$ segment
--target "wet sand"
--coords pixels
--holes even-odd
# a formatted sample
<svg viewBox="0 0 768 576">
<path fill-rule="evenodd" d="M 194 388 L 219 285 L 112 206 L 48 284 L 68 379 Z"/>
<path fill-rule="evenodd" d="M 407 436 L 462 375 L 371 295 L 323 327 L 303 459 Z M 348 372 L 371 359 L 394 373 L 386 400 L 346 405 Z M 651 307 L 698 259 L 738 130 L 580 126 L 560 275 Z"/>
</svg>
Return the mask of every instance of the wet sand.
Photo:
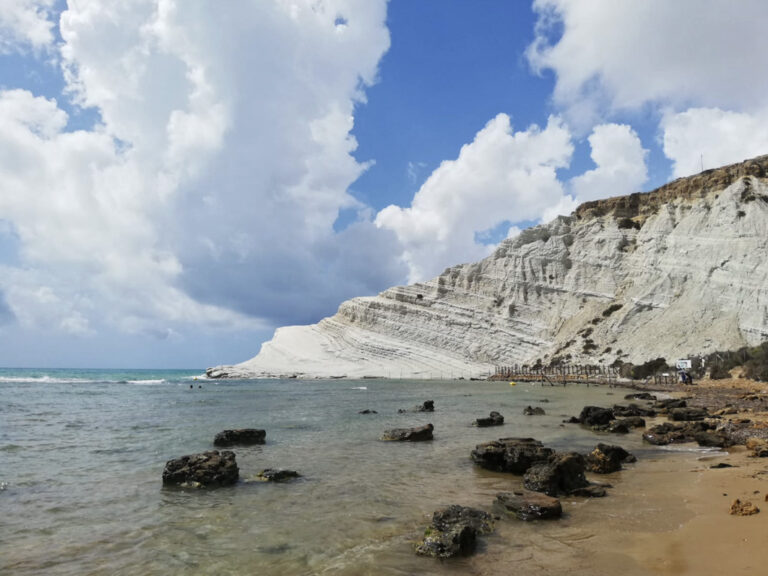
<svg viewBox="0 0 768 576">
<path fill-rule="evenodd" d="M 477 574 L 496 574 L 500 568 L 516 566 L 529 574 L 610 575 L 620 573 L 628 576 L 706 574 L 752 575 L 766 572 L 768 558 L 768 459 L 753 458 L 744 446 L 735 446 L 726 451 L 703 452 L 692 444 L 671 447 L 676 453 L 673 457 L 647 458 L 617 473 L 591 479 L 610 482 L 613 486 L 607 498 L 590 500 L 563 498 L 566 517 L 558 523 L 539 523 L 535 528 L 508 521 L 500 523 L 498 543 L 490 542 L 486 556 L 477 566 Z M 669 395 L 689 398 L 689 405 L 709 405 L 713 411 L 729 405 L 738 407 L 738 412 L 724 417 L 731 419 L 749 418 L 759 429 L 768 423 L 768 415 L 763 406 L 768 396 L 763 394 L 768 386 L 764 383 L 734 379 L 726 381 L 704 381 L 693 387 L 671 387 L 663 392 Z M 736 516 L 729 513 L 731 504 L 736 498 L 756 504 L 762 512 L 749 516 Z M 515 541 L 535 541 L 535 552 L 529 546 L 515 548 Z M 664 417 L 648 419 L 648 426 L 667 421 Z M 721 462 L 733 466 L 728 468 L 711 468 Z M 613 437 L 610 442 L 621 445 L 621 437 Z"/>
</svg>

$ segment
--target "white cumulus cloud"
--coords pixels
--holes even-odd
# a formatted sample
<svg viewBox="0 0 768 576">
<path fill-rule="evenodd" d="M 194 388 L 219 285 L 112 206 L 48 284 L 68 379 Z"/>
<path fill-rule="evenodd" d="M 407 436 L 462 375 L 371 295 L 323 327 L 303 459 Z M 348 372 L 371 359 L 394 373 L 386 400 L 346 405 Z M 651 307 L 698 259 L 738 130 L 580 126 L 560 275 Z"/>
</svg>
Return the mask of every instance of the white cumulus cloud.
<svg viewBox="0 0 768 576">
<path fill-rule="evenodd" d="M 6 313 L 25 329 L 90 336 L 107 330 L 154 335 L 179 334 L 180 327 L 201 326 L 216 329 L 258 328 L 268 324 L 311 320 L 331 311 L 341 298 L 375 291 L 402 278 L 404 269 L 394 253 L 395 238 L 364 218 L 337 234 L 332 228 L 341 208 L 366 209 L 346 191 L 368 165 L 355 161 L 354 111 L 365 99 L 364 88 L 376 80 L 378 62 L 389 46 L 385 0 L 361 3 L 350 0 L 272 0 L 223 6 L 203 1 L 143 0 L 106 0 L 102 2 L 72 2 L 61 15 L 59 55 L 68 88 L 60 97 L 97 111 L 100 119 L 91 130 L 67 131 L 67 114 L 59 102 L 21 90 L 0 91 L 0 216 L 17 246 L 0 260 L 0 300 Z M 360 266 L 361 252 L 377 257 L 379 266 Z"/>
<path fill-rule="evenodd" d="M 569 164 L 573 148 L 569 132 L 558 117 L 550 117 L 546 127 L 531 126 L 527 130 L 514 132 L 507 114 L 499 114 L 477 133 L 473 142 L 463 146 L 456 160 L 444 161 L 429 177 L 415 195 L 410 207 L 389 206 L 379 212 L 375 221 L 377 226 L 394 231 L 403 249 L 403 258 L 408 265 L 410 281 L 423 280 L 456 263 L 475 260 L 488 254 L 492 247 L 475 241 L 475 236 L 506 221 L 513 223 L 539 219 L 547 208 L 559 203 L 563 197 L 563 188 L 555 172 Z"/>
<path fill-rule="evenodd" d="M 21 51 L 31 48 L 35 50 L 44 49 L 53 42 L 53 23 L 50 19 L 54 0 L 0 0 L 0 54 L 15 51 Z"/>
<path fill-rule="evenodd" d="M 603 124 L 595 127 L 588 139 L 591 149 L 591 158 L 597 167 L 573 178 L 570 182 L 572 192 L 578 202 L 629 194 L 640 191 L 647 178 L 647 171 L 645 160 L 647 153 L 635 131 L 629 125 Z"/>
<path fill-rule="evenodd" d="M 662 121 L 664 153 L 673 161 L 673 176 L 680 177 L 698 173 L 702 168 L 707 169 L 768 153 L 768 113 L 742 113 L 722 110 L 717 108 L 692 108 L 680 113 L 672 113 L 665 115 Z"/>
</svg>

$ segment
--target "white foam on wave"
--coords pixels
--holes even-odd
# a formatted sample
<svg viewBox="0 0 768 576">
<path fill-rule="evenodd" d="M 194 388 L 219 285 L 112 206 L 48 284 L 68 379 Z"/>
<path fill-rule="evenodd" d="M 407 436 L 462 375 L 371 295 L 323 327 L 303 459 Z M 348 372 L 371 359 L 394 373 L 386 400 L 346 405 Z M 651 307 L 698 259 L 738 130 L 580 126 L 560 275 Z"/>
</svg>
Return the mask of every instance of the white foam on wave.
<svg viewBox="0 0 768 576">
<path fill-rule="evenodd" d="M 129 380 L 125 381 L 129 384 L 140 385 L 155 385 L 164 384 L 168 381 L 164 379 L 147 379 L 145 380 Z"/>
<path fill-rule="evenodd" d="M 365 390 L 369 389 L 365 386 L 360 386 L 358 387 L 353 387 L 350 389 L 355 390 Z"/>
<path fill-rule="evenodd" d="M 27 383 L 80 383 L 99 382 L 100 380 L 85 379 L 79 378 L 62 378 L 47 376 L 34 377 L 22 376 L 0 376 L 0 382 Z"/>
</svg>

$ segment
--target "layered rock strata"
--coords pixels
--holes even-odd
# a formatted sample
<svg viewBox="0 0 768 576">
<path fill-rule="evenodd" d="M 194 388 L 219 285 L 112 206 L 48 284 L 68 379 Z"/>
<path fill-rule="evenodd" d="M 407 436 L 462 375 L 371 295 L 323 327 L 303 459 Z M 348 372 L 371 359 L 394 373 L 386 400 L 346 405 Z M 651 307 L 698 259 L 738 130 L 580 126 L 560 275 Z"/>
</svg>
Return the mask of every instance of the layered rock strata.
<svg viewBox="0 0 768 576">
<path fill-rule="evenodd" d="M 448 378 L 484 376 L 497 366 L 563 359 L 574 363 L 609 364 L 617 359 L 639 363 L 660 356 L 668 359 L 757 344 L 768 335 L 768 156 L 675 181 L 653 192 L 585 203 L 569 217 L 561 217 L 502 242 L 491 256 L 479 262 L 452 267 L 428 282 L 392 288 L 374 297 L 356 298 L 343 303 L 336 314 L 314 325 L 280 328 L 255 358 L 241 364 L 209 369 L 210 377 L 335 377 Z"/>
</svg>

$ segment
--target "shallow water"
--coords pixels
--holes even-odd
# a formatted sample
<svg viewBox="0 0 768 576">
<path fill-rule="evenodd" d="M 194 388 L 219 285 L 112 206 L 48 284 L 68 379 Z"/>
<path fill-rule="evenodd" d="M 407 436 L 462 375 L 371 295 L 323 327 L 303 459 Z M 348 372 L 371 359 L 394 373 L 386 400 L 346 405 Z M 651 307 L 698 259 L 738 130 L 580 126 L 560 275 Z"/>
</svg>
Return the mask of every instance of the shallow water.
<svg viewBox="0 0 768 576">
<path fill-rule="evenodd" d="M 526 525 L 505 521 L 496 534 L 486 538 L 480 556 L 445 563 L 414 556 L 413 545 L 437 508 L 452 503 L 489 508 L 497 491 L 518 487 L 520 478 L 479 470 L 468 457 L 476 443 L 509 436 L 532 436 L 555 448 L 588 451 L 600 440 L 619 443 L 642 458 L 662 459 L 664 454 L 642 445 L 638 435 L 600 437 L 577 426 L 560 424 L 587 404 L 610 405 L 623 399 L 624 390 L 581 386 L 549 387 L 522 383 L 512 388 L 505 382 L 391 381 L 196 381 L 192 372 L 5 371 L 0 371 L 0 497 L 3 513 L 0 523 L 0 574 L 281 574 L 483 574 L 496 559 L 544 558 L 527 573 L 550 573 L 559 558 L 552 546 L 570 550 L 595 531 L 600 516 L 582 512 L 596 507 L 589 501 L 575 499 L 566 504 L 567 516 L 559 525 Z M 235 448 L 242 481 L 237 486 L 210 491 L 163 489 L 161 473 L 167 459 L 211 449 L 214 435 L 224 428 L 254 427 L 267 429 L 266 445 Z M 388 443 L 377 440 L 384 429 L 427 424 L 436 426 L 433 443 Z M 291 468 L 303 474 L 300 480 L 280 485 L 246 481 L 264 468 Z M 477 429 L 470 423 L 495 409 L 507 418 L 504 427 Z M 429 399 L 436 401 L 434 414 L 396 413 Z M 522 416 L 526 405 L 544 406 L 546 416 Z M 378 414 L 359 415 L 363 408 L 378 410 Z"/>
</svg>

